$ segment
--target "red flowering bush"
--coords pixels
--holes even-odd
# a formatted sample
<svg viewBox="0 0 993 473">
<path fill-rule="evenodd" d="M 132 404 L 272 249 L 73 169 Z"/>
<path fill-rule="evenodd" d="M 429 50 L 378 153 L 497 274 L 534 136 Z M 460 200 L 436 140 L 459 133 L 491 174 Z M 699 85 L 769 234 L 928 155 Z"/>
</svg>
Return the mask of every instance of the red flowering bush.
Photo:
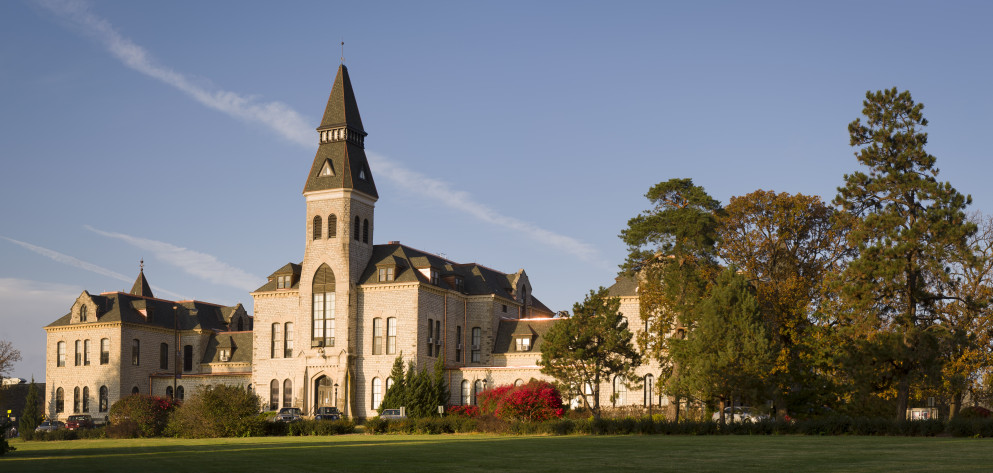
<svg viewBox="0 0 993 473">
<path fill-rule="evenodd" d="M 169 417 L 169 413 L 177 406 L 177 402 L 165 398 L 136 394 L 121 399 L 113 404 L 109 413 L 109 418 L 112 428 L 108 429 L 108 435 L 118 438 L 125 437 L 153 437 L 161 435 Z"/>
<path fill-rule="evenodd" d="M 557 389 L 548 382 L 533 380 L 528 383 L 520 386 L 506 385 L 484 391 L 479 394 L 482 410 L 504 420 L 514 420 L 528 422 L 538 422 L 561 417 L 564 411 L 561 396 Z"/>
<path fill-rule="evenodd" d="M 456 405 L 454 406 L 449 406 L 447 411 L 449 415 L 473 418 L 480 416 L 480 410 L 478 406 L 472 405 Z"/>
</svg>

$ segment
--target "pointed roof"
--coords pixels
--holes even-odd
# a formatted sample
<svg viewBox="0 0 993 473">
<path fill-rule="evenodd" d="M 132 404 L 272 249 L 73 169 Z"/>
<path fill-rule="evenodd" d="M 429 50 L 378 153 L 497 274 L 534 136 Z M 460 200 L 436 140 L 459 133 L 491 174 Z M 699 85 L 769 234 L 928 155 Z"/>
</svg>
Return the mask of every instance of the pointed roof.
<svg viewBox="0 0 993 473">
<path fill-rule="evenodd" d="M 141 269 L 137 278 L 131 290 L 130 289 L 130 294 L 138 296 L 147 297 L 154 297 L 152 291 L 148 282 L 143 273 L 143 269 Z"/>
<path fill-rule="evenodd" d="M 334 189 L 350 189 L 362 192 L 374 199 L 378 199 L 378 194 L 364 149 L 364 139 L 367 134 L 364 130 L 346 66 L 340 65 L 330 94 L 321 123 L 317 129 L 319 145 L 303 193 Z M 322 172 L 327 167 L 333 172 Z"/>
<path fill-rule="evenodd" d="M 364 133 L 360 116 L 349 76 L 346 68 L 343 64 L 339 66 L 336 78 L 331 91 L 319 130 L 346 125 L 354 130 Z"/>
</svg>

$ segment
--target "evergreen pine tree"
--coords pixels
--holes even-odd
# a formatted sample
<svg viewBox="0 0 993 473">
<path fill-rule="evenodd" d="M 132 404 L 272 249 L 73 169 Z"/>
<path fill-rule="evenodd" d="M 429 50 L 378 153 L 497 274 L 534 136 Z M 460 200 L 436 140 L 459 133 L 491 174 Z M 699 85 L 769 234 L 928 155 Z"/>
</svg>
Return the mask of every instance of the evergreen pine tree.
<svg viewBox="0 0 993 473">
<path fill-rule="evenodd" d="M 41 400 L 40 396 L 33 377 L 32 378 L 25 401 L 25 405 L 19 423 L 19 431 L 28 438 L 32 435 L 35 429 L 41 422 L 42 412 L 40 408 Z"/>
</svg>

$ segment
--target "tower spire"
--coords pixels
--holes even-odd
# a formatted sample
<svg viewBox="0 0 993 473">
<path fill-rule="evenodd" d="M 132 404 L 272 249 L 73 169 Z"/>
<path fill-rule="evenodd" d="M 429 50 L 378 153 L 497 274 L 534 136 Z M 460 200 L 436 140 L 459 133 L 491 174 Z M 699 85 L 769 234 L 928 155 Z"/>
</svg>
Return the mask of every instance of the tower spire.
<svg viewBox="0 0 993 473">
<path fill-rule="evenodd" d="M 140 269 L 139 274 L 130 292 L 130 294 L 143 297 L 154 297 L 149 284 L 143 273 L 143 258 L 140 261 Z"/>
<path fill-rule="evenodd" d="M 333 189 L 349 189 L 361 192 L 377 200 L 378 194 L 364 150 L 364 140 L 366 136 L 352 86 L 347 67 L 340 64 L 320 125 L 317 129 L 319 140 L 319 146 L 304 189 L 304 193 Z"/>
</svg>

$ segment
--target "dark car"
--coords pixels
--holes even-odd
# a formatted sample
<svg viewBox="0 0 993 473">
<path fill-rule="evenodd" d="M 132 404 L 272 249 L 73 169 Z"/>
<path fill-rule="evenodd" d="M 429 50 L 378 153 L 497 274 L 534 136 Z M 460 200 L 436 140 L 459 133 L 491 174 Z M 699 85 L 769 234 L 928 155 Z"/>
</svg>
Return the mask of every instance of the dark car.
<svg viewBox="0 0 993 473">
<path fill-rule="evenodd" d="M 67 420 L 65 427 L 69 430 L 86 429 L 93 428 L 94 424 L 91 415 L 71 415 Z"/>
<path fill-rule="evenodd" d="M 319 407 L 316 411 L 314 418 L 316 420 L 340 420 L 342 416 L 339 410 L 335 407 Z"/>
<path fill-rule="evenodd" d="M 405 409 L 384 409 L 381 414 L 379 418 L 390 420 L 395 420 L 406 419 L 407 417 L 405 414 Z"/>
<path fill-rule="evenodd" d="M 63 422 L 55 420 L 45 420 L 38 425 L 35 430 L 36 432 L 45 431 L 52 431 L 61 429 L 66 427 Z"/>
<path fill-rule="evenodd" d="M 293 422 L 301 420 L 301 412 L 300 408 L 289 407 L 285 407 L 280 409 L 274 420 L 277 422 Z"/>
</svg>

